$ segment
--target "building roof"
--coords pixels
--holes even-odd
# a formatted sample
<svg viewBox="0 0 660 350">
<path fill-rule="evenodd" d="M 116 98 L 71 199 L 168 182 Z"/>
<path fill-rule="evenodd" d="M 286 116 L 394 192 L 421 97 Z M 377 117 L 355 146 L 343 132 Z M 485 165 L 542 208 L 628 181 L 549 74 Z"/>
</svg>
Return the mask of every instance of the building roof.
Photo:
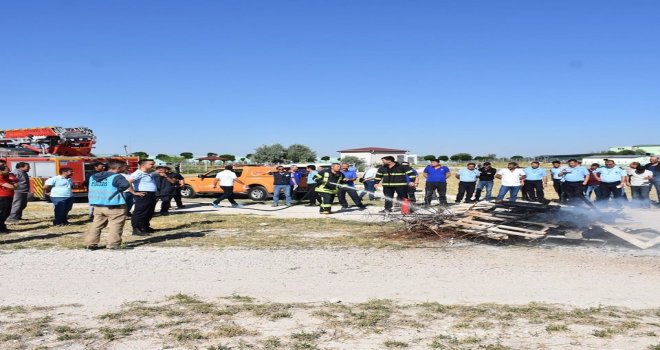
<svg viewBox="0 0 660 350">
<path fill-rule="evenodd" d="M 634 145 L 631 147 L 660 147 L 660 145 L 656 144 L 655 145 L 649 144 L 646 144 L 642 145 Z"/>
<path fill-rule="evenodd" d="M 377 147 L 365 147 L 361 148 L 356 148 L 350 149 L 340 150 L 337 152 L 344 153 L 404 153 L 408 152 L 408 150 Z"/>
<path fill-rule="evenodd" d="M 620 155 L 600 154 L 594 154 L 584 158 L 598 158 L 602 157 L 604 159 L 617 159 L 636 158 L 641 158 L 650 157 L 646 155 Z"/>
</svg>

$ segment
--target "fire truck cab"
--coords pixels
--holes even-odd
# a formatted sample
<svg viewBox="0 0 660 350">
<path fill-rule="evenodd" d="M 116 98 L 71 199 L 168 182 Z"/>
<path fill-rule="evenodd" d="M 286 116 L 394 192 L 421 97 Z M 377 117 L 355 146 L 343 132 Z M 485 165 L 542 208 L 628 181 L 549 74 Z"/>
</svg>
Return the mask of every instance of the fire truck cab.
<svg viewBox="0 0 660 350">
<path fill-rule="evenodd" d="M 130 172 L 137 169 L 139 159 L 135 157 L 95 157 L 91 152 L 95 143 L 95 136 L 91 130 L 87 128 L 40 127 L 24 129 L 0 130 L 0 159 L 6 160 L 9 167 L 13 170 L 19 162 L 24 162 L 30 165 L 29 175 L 31 179 L 30 188 L 30 197 L 34 199 L 46 199 L 43 187 L 46 179 L 58 175 L 61 168 L 70 168 L 74 171 L 72 177 L 74 196 L 79 197 L 87 197 L 87 189 L 84 181 L 93 171 L 92 163 L 99 162 L 107 163 L 112 160 L 128 162 Z"/>
</svg>

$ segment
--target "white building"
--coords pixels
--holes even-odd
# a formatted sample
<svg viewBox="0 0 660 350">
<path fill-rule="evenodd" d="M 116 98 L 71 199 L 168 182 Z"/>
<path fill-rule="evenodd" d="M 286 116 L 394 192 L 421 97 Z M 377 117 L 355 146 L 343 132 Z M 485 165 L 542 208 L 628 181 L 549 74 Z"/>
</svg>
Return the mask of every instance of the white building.
<svg viewBox="0 0 660 350">
<path fill-rule="evenodd" d="M 362 148 L 347 149 L 338 151 L 341 159 L 348 156 L 356 157 L 365 161 L 365 165 L 369 166 L 382 163 L 380 158 L 387 156 L 393 156 L 397 162 L 402 162 L 406 161 L 412 164 L 417 164 L 417 155 L 409 154 L 408 150 L 377 147 L 366 147 Z"/>
<path fill-rule="evenodd" d="M 604 166 L 604 159 L 613 160 L 616 165 L 624 168 L 628 167 L 630 163 L 634 162 L 638 162 L 644 165 L 650 162 L 650 156 L 638 155 L 606 155 L 593 155 L 586 157 L 582 158 L 582 166 L 589 167 L 593 163 L 598 163 L 602 166 Z"/>
</svg>

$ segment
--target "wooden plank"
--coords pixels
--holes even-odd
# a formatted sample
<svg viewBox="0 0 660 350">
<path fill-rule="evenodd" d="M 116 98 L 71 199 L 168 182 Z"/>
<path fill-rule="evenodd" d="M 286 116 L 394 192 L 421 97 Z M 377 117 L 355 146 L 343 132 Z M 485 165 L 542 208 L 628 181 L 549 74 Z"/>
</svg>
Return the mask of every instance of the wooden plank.
<svg viewBox="0 0 660 350">
<path fill-rule="evenodd" d="M 491 232 L 509 234 L 507 235 L 521 236 L 523 237 L 536 239 L 546 237 L 545 235 L 532 234 L 520 232 L 510 231 L 502 229 L 496 228 L 498 227 L 495 227 L 487 229 L 487 231 Z"/>
<path fill-rule="evenodd" d="M 595 223 L 608 232 L 642 249 L 646 249 L 650 247 L 649 242 L 643 241 L 636 236 L 632 234 L 628 233 L 613 226 L 599 222 Z M 654 243 L 654 245 L 658 243 Z"/>
</svg>

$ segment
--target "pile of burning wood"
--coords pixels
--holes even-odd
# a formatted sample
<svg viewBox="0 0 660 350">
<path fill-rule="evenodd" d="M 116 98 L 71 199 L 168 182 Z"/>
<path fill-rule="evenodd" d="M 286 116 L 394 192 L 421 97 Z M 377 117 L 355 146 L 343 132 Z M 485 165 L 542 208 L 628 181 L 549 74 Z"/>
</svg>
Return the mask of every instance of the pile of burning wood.
<svg viewBox="0 0 660 350">
<path fill-rule="evenodd" d="M 620 212 L 601 212 L 593 208 L 583 208 L 567 207 L 551 204 L 546 205 L 528 202 L 502 203 L 479 202 L 472 205 L 461 205 L 449 208 L 419 210 L 411 214 L 400 217 L 410 232 L 435 235 L 448 238 L 475 238 L 500 241 L 509 240 L 538 240 L 555 239 L 606 242 L 609 234 L 615 236 L 641 249 L 646 249 L 660 244 L 660 231 L 650 227 L 640 227 L 639 223 L 633 221 L 633 225 L 615 219 L 623 217 Z"/>
</svg>

